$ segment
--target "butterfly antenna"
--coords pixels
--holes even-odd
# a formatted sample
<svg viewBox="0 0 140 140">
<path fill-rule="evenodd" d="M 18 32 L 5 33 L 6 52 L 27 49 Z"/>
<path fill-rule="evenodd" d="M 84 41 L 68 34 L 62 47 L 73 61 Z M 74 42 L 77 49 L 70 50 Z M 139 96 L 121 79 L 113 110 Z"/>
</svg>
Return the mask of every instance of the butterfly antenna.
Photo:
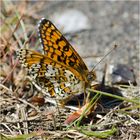
<svg viewBox="0 0 140 140">
<path fill-rule="evenodd" d="M 116 43 L 109 51 L 109 52 L 102 57 L 98 63 L 96 63 L 96 64 L 91 71 L 94 71 L 98 64 L 100 64 L 108 55 L 112 53 L 112 51 L 116 49 L 118 46 Z"/>
</svg>

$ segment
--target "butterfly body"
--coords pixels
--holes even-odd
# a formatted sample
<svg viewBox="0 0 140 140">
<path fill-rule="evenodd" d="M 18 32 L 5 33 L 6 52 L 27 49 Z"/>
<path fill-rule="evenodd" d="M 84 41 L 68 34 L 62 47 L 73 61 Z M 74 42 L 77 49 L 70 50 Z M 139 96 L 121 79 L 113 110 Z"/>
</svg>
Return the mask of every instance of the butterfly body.
<svg viewBox="0 0 140 140">
<path fill-rule="evenodd" d="M 70 97 L 76 94 L 81 94 L 79 93 L 85 92 L 86 87 L 90 87 L 91 81 L 95 79 L 96 75 L 95 76 L 95 72 L 90 73 L 84 62 L 78 54 L 60 32 L 50 21 L 43 18 L 39 23 L 38 30 L 39 28 L 39 34 L 40 40 L 43 46 L 44 54 L 27 49 L 22 49 L 17 53 L 19 58 L 20 63 L 24 65 L 28 70 L 28 73 L 33 80 L 47 92 L 52 96 L 54 96 L 58 99 L 62 99 L 62 100 Z"/>
</svg>

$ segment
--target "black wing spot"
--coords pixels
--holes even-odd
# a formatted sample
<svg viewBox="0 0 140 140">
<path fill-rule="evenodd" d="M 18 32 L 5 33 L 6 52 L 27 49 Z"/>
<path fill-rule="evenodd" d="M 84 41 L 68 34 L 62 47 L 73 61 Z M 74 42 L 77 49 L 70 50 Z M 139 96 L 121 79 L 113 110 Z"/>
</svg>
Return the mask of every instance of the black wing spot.
<svg viewBox="0 0 140 140">
<path fill-rule="evenodd" d="M 57 58 L 59 62 L 62 62 L 61 56 L 58 56 Z"/>
<path fill-rule="evenodd" d="M 61 49 L 59 45 L 57 49 L 57 50 L 61 51 Z"/>
<path fill-rule="evenodd" d="M 69 63 L 69 64 L 71 67 L 75 65 L 75 63 L 74 62 L 70 60 Z"/>
<path fill-rule="evenodd" d="M 69 51 L 69 46 L 67 45 L 63 47 L 63 51 Z"/>
</svg>

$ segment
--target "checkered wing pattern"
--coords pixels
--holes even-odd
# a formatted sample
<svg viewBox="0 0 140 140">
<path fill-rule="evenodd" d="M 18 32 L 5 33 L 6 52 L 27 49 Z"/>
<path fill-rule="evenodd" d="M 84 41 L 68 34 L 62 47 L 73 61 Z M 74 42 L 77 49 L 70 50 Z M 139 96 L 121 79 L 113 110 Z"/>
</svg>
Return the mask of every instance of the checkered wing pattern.
<svg viewBox="0 0 140 140">
<path fill-rule="evenodd" d="M 28 69 L 28 74 L 32 79 L 34 81 L 43 89 L 53 97 L 55 97 L 60 100 L 67 100 L 72 95 L 80 93 L 83 91 L 83 85 L 84 83 L 77 78 L 72 72 L 66 69 L 66 68 L 50 59 L 46 56 L 37 52 L 30 50 L 26 49 L 22 49 L 16 54 L 18 54 L 19 60 L 21 64 Z"/>
</svg>

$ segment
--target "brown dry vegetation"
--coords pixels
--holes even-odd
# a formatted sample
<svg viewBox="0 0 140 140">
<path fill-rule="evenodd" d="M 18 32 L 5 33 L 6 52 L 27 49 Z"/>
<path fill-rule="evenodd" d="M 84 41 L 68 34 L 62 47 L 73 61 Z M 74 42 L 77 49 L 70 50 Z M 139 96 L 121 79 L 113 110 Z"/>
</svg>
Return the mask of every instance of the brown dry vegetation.
<svg viewBox="0 0 140 140">
<path fill-rule="evenodd" d="M 127 86 L 127 88 L 123 88 L 119 87 L 120 91 L 127 93 L 127 98 L 123 98 L 124 102 L 114 108 L 109 109 L 104 111 L 104 109 L 98 113 L 92 113 L 81 122 L 76 121 L 70 125 L 63 124 L 66 119 L 74 110 L 66 108 L 62 108 L 49 102 L 48 103 L 49 98 L 44 96 L 32 83 L 29 79 L 26 74 L 26 70 L 21 67 L 16 56 L 16 51 L 24 47 L 30 47 L 34 49 L 38 49 L 39 43 L 36 31 L 36 23 L 40 20 L 41 16 L 37 14 L 42 9 L 45 2 L 39 2 L 17 1 L 9 2 L 11 1 L 1 1 L 1 19 L 0 23 L 1 25 L 0 48 L 1 53 L 0 76 L 0 82 L 1 80 L 0 89 L 0 100 L 1 112 L 0 116 L 1 120 L 1 139 L 5 140 L 8 139 L 22 139 L 31 138 L 32 140 L 37 139 L 65 139 L 70 140 L 68 139 L 87 140 L 85 139 L 93 140 L 97 140 L 102 138 L 107 139 L 112 139 L 132 140 L 136 140 L 140 139 L 140 129 L 139 110 L 140 106 L 139 101 L 139 92 L 138 87 L 135 87 L 132 85 Z M 46 103 L 46 98 L 48 99 Z M 100 117 L 97 116 L 100 114 Z"/>
</svg>

